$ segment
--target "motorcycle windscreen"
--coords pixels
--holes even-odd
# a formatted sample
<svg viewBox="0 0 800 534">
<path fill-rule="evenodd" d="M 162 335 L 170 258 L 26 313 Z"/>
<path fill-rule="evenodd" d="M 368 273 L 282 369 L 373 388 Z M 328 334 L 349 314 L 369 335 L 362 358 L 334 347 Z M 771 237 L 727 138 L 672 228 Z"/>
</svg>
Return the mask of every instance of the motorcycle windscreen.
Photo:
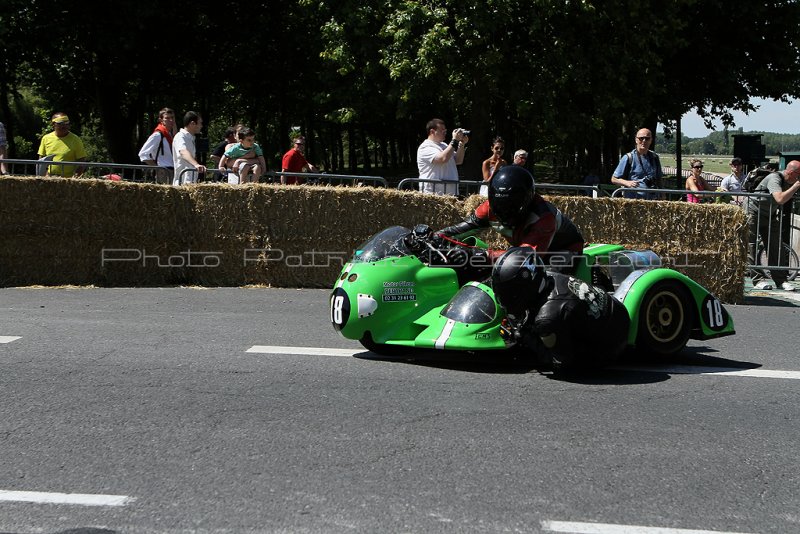
<svg viewBox="0 0 800 534">
<path fill-rule="evenodd" d="M 356 249 L 352 262 L 355 263 L 365 263 L 377 261 L 389 257 L 398 257 L 411 254 L 404 242 L 404 237 L 410 233 L 409 229 L 399 226 L 394 226 L 377 233 Z"/>
<path fill-rule="evenodd" d="M 461 288 L 458 293 L 454 296 L 441 312 L 442 316 L 455 321 L 468 324 L 480 324 L 492 322 L 497 312 L 497 308 L 495 302 L 489 294 L 481 288 L 476 285 L 468 284 Z"/>
</svg>

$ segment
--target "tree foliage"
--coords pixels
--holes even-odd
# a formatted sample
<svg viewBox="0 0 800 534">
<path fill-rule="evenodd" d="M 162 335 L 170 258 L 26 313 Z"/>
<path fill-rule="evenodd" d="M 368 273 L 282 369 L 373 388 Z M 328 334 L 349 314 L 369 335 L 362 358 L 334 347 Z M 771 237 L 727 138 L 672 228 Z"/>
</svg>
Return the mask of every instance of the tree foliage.
<svg viewBox="0 0 800 534">
<path fill-rule="evenodd" d="M 416 148 L 428 119 L 441 116 L 450 128 L 463 125 L 474 132 L 462 174 L 475 179 L 494 135 L 503 135 L 510 150 L 521 146 L 573 177 L 591 167 L 607 175 L 621 153 L 629 149 L 636 128 L 670 125 L 693 108 L 732 127 L 731 110 L 750 111 L 750 97 L 785 99 L 798 96 L 800 40 L 795 29 L 800 3 L 792 0 L 671 0 L 614 0 L 487 0 L 477 3 L 449 0 L 323 0 L 228 2 L 212 7 L 204 3 L 117 1 L 101 8 L 89 3 L 64 4 L 50 0 L 8 0 L 0 18 L 0 115 L 10 130 L 27 136 L 47 130 L 45 120 L 54 110 L 68 111 L 84 137 L 92 134 L 113 161 L 133 162 L 140 143 L 153 127 L 158 108 L 174 107 L 179 118 L 191 108 L 204 114 L 210 137 L 218 137 L 226 125 L 242 122 L 253 126 L 272 166 L 287 147 L 292 128 L 298 127 L 310 138 L 310 157 L 332 171 L 380 168 L 413 175 Z M 31 125 L 26 109 L 35 110 L 38 124 Z"/>
</svg>

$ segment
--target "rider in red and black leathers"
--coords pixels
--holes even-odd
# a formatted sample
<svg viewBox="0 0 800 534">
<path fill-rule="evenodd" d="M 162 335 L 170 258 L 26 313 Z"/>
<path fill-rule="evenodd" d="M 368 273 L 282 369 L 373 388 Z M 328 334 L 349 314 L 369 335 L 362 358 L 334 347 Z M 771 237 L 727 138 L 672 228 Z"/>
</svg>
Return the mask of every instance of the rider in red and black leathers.
<svg viewBox="0 0 800 534">
<path fill-rule="evenodd" d="M 511 246 L 530 246 L 535 248 L 540 257 L 546 260 L 552 253 L 582 254 L 584 239 L 574 223 L 556 207 L 535 193 L 534 180 L 530 172 L 522 167 L 514 165 L 502 167 L 493 177 L 489 185 L 489 200 L 484 202 L 464 221 L 441 230 L 437 233 L 460 240 L 490 226 L 504 236 Z M 503 249 L 489 252 L 493 260 L 503 254 Z"/>
</svg>

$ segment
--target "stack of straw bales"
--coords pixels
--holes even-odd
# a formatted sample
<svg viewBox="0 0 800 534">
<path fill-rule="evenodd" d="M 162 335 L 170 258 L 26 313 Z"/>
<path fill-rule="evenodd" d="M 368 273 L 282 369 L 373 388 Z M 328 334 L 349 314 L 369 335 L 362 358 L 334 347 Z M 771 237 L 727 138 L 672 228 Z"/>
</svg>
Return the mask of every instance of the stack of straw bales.
<svg viewBox="0 0 800 534">
<path fill-rule="evenodd" d="M 461 203 L 452 197 L 438 197 L 388 189 L 334 187 L 203 184 L 181 187 L 94 180 L 16 178 L 0 178 L 0 286 L 85 284 L 120 286 L 196 285 L 221 286 L 254 284 L 288 287 L 329 287 L 356 247 L 374 233 L 389 226 L 425 223 L 436 229 L 458 222 L 483 200 L 476 195 Z M 573 219 L 589 242 L 621 243 L 636 248 L 649 248 L 666 257 L 671 265 L 698 281 L 727 302 L 742 302 L 747 228 L 743 212 L 731 206 L 580 197 L 554 197 L 549 199 Z M 484 235 L 494 247 L 507 246 L 495 235 Z"/>
</svg>

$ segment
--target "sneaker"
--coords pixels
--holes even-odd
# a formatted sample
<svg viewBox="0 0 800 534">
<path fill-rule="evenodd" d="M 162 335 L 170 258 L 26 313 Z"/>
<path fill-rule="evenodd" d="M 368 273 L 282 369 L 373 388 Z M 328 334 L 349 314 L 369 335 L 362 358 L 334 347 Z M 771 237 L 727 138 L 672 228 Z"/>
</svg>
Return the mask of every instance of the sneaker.
<svg viewBox="0 0 800 534">
<path fill-rule="evenodd" d="M 785 291 L 795 291 L 795 287 L 792 283 L 788 282 L 783 282 L 781 285 L 781 289 Z"/>
<path fill-rule="evenodd" d="M 754 289 L 763 290 L 770 290 L 774 289 L 774 286 L 771 281 L 763 280 L 754 285 Z"/>
</svg>

